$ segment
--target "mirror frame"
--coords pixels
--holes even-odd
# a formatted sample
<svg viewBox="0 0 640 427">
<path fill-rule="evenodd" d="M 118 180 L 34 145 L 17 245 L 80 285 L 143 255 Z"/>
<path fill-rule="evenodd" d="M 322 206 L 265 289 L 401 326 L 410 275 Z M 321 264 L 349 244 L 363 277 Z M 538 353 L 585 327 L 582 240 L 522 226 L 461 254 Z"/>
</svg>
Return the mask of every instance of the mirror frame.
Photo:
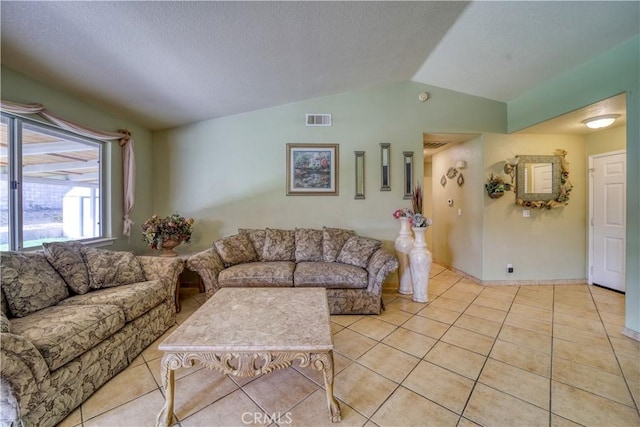
<svg viewBox="0 0 640 427">
<path fill-rule="evenodd" d="M 519 160 L 517 167 L 516 180 L 516 204 L 533 208 L 551 208 L 568 204 L 568 194 L 572 186 L 568 180 L 568 171 L 565 159 L 566 151 L 557 150 L 555 155 L 520 155 L 516 156 Z M 552 163 L 552 193 L 524 193 L 525 163 Z"/>
</svg>

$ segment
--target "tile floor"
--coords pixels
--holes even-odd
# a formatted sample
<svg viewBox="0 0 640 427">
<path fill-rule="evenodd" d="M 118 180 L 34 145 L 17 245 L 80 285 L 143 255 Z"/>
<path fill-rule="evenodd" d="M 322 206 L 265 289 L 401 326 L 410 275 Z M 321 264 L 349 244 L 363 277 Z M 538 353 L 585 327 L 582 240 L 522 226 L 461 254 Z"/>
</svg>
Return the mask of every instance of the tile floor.
<svg viewBox="0 0 640 427">
<path fill-rule="evenodd" d="M 429 290 L 430 303 L 421 305 L 385 286 L 383 297 L 387 309 L 379 316 L 331 316 L 335 350 L 335 393 L 342 406 L 343 426 L 576 426 L 640 426 L 640 343 L 622 335 L 624 296 L 605 289 L 583 285 L 482 287 L 451 271 L 434 264 Z M 197 366 L 177 371 L 175 411 L 179 426 L 238 426 L 251 425 L 308 426 L 329 425 L 323 384 L 319 373 L 309 368 L 292 367 L 253 379 L 238 380 Z M 62 422 L 61 426 L 152 426 L 164 402 L 159 379 L 160 353 L 156 348 L 162 337 L 139 356 L 130 367 L 111 380 Z M 177 321 L 182 322 L 201 305 L 205 296 L 191 291 L 182 295 L 183 307 Z"/>
</svg>

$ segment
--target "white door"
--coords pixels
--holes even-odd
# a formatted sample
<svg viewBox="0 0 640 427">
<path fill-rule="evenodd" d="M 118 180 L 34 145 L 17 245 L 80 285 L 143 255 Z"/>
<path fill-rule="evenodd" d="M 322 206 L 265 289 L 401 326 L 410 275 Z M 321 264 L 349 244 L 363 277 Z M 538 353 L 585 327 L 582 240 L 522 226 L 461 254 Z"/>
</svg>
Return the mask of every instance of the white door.
<svg viewBox="0 0 640 427">
<path fill-rule="evenodd" d="M 552 163 L 546 163 L 544 164 L 536 164 L 532 166 L 533 171 L 532 180 L 532 193 L 552 193 Z"/>
<path fill-rule="evenodd" d="M 596 284 L 625 292 L 625 261 L 626 225 L 626 152 L 617 152 L 593 156 L 590 156 L 591 188 L 590 196 L 591 218 L 591 238 L 590 283 Z"/>
</svg>

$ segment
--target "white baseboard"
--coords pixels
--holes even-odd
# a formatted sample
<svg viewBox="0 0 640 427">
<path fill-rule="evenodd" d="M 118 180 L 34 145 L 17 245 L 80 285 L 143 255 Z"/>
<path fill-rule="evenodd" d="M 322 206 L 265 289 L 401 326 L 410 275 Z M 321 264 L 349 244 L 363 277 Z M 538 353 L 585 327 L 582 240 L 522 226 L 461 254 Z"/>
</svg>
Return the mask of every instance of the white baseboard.
<svg viewBox="0 0 640 427">
<path fill-rule="evenodd" d="M 640 341 L 640 332 L 635 331 L 626 327 L 623 327 L 622 332 L 622 334 L 628 337 L 637 341 Z"/>
</svg>

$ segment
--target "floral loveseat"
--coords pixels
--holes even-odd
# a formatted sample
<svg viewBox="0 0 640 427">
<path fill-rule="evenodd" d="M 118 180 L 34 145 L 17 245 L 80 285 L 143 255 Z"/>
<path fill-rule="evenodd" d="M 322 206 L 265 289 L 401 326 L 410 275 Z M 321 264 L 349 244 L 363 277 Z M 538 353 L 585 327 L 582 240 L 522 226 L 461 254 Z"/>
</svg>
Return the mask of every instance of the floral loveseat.
<svg viewBox="0 0 640 427">
<path fill-rule="evenodd" d="M 388 274 L 397 269 L 398 262 L 395 256 L 381 247 L 381 241 L 358 236 L 351 230 L 323 227 L 323 230 L 300 228 L 293 230 L 270 229 L 240 229 L 238 234 L 214 241 L 212 247 L 188 258 L 186 267 L 199 273 L 203 281 L 208 298 L 222 287 L 323 287 L 327 289 L 328 302 L 331 314 L 379 314 L 382 308 L 381 296 L 383 283 Z"/>
<path fill-rule="evenodd" d="M 156 257 L 139 257 L 129 253 L 90 248 L 76 242 L 44 244 L 44 252 L 2 252 L 0 264 L 2 297 L 0 331 L 0 426 L 52 426 L 60 421 L 107 381 L 123 369 L 144 349 L 175 323 L 175 287 L 177 278 L 185 265 L 181 260 Z"/>
</svg>

